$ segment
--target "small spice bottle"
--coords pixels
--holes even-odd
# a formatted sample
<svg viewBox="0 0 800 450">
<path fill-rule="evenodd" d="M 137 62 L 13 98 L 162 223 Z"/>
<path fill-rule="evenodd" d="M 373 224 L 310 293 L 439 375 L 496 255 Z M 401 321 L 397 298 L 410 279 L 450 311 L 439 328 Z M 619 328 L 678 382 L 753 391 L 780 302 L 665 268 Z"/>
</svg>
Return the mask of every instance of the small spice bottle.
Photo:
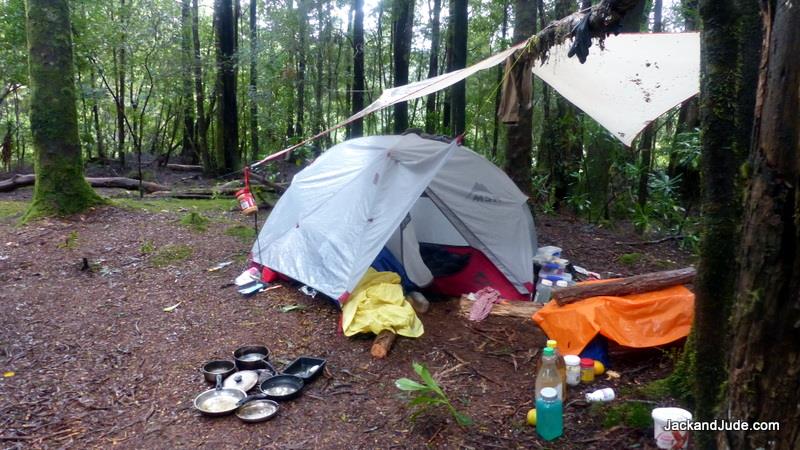
<svg viewBox="0 0 800 450">
<path fill-rule="evenodd" d="M 580 363 L 581 382 L 588 384 L 593 382 L 595 377 L 594 368 L 594 360 L 590 358 L 581 358 Z"/>
<path fill-rule="evenodd" d="M 576 355 L 565 355 L 564 360 L 566 367 L 566 383 L 571 386 L 575 386 L 580 384 L 581 376 L 580 361 L 580 357 Z"/>
</svg>

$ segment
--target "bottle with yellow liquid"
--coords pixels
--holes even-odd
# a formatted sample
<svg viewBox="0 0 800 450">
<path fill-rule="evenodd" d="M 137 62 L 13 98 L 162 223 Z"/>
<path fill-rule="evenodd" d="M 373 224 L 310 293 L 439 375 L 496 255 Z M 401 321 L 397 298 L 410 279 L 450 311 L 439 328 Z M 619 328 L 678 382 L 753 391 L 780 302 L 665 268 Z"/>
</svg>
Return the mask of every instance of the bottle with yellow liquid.
<svg viewBox="0 0 800 450">
<path fill-rule="evenodd" d="M 561 379 L 562 394 L 561 398 L 566 399 L 567 390 L 566 375 L 566 364 L 563 357 L 558 350 L 558 345 L 556 340 L 547 340 L 547 347 L 553 349 L 556 361 L 556 366 Z"/>
</svg>

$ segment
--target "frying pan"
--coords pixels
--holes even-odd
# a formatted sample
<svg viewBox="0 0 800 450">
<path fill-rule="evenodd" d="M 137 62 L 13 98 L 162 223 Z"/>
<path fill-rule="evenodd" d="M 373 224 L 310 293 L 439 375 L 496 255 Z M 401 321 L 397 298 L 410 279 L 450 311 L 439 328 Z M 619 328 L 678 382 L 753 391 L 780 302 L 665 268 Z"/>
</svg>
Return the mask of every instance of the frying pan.
<svg viewBox="0 0 800 450">
<path fill-rule="evenodd" d="M 227 415 L 232 413 L 240 406 L 238 402 L 246 397 L 245 392 L 235 388 L 223 388 L 222 383 L 222 374 L 216 374 L 216 387 L 199 394 L 194 400 L 194 408 L 204 415 L 214 417 Z"/>
</svg>

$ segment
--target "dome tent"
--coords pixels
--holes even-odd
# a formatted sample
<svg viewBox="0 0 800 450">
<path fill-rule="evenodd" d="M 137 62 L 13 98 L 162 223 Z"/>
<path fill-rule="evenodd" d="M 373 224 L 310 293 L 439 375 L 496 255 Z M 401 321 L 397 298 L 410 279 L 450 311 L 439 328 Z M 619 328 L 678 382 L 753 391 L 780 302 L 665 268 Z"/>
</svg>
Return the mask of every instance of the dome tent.
<svg viewBox="0 0 800 450">
<path fill-rule="evenodd" d="M 413 227 L 419 243 L 439 245 L 456 253 L 470 253 L 470 261 L 462 272 L 434 282 L 434 287 L 447 294 L 470 292 L 489 285 L 495 287 L 507 298 L 526 298 L 533 288 L 533 254 L 536 247 L 536 236 L 526 197 L 502 171 L 483 157 L 464 147 L 409 134 L 400 136 L 374 136 L 348 140 L 331 148 L 295 176 L 290 186 L 277 203 L 262 228 L 252 249 L 253 261 L 307 285 L 343 303 L 400 225 Z M 422 263 L 402 255 L 393 255 L 404 265 Z"/>
</svg>

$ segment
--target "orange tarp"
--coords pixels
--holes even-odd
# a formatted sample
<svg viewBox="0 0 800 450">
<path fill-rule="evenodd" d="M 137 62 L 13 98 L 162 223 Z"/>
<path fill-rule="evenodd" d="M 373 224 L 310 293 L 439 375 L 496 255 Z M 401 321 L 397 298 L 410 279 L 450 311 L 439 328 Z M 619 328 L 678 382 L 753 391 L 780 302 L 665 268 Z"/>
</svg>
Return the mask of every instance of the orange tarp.
<svg viewBox="0 0 800 450">
<path fill-rule="evenodd" d="M 601 296 L 589 298 L 559 307 L 555 301 L 550 302 L 531 317 L 543 329 L 549 338 L 558 340 L 559 350 L 562 354 L 578 354 L 598 333 L 624 346 L 642 348 L 666 344 L 688 335 L 693 320 L 694 308 L 694 294 L 683 286 L 676 286 L 643 294 L 628 295 L 623 297 Z"/>
</svg>

